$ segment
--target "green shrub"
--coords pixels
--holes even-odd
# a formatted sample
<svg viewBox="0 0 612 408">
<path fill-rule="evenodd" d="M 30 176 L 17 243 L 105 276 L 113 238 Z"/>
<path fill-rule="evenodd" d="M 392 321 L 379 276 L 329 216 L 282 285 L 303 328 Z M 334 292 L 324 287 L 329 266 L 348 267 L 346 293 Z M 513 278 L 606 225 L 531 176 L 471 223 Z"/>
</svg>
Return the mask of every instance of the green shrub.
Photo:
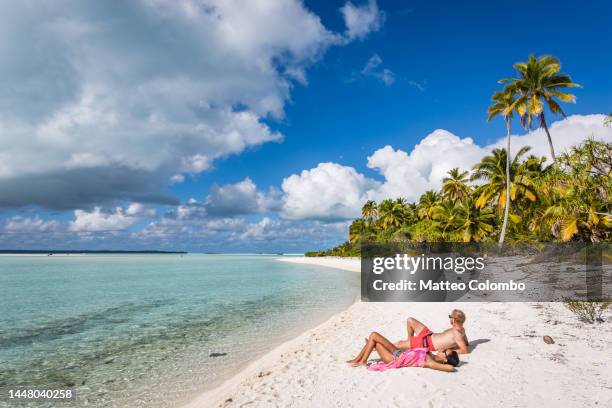
<svg viewBox="0 0 612 408">
<path fill-rule="evenodd" d="M 567 299 L 564 302 L 565 307 L 577 316 L 579 320 L 589 323 L 602 322 L 603 320 L 602 316 L 605 311 L 610 305 L 610 301 L 598 302 L 582 301 Z"/>
</svg>

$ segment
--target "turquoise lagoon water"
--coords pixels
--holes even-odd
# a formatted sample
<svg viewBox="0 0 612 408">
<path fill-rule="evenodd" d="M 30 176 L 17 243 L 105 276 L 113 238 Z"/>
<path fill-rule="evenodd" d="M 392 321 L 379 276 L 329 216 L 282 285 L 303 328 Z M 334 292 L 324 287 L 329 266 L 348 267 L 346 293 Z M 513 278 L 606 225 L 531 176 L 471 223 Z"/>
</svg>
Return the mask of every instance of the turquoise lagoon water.
<svg viewBox="0 0 612 408">
<path fill-rule="evenodd" d="M 327 268 L 275 261 L 277 256 L 249 255 L 95 255 L 73 256 L 0 256 L 0 388 L 13 385 L 56 387 L 75 387 L 79 399 L 68 406 L 174 406 L 200 391 L 214 386 L 278 344 L 313 326 L 352 303 L 359 295 L 359 274 Z M 225 355 L 211 357 L 212 352 Z"/>
</svg>

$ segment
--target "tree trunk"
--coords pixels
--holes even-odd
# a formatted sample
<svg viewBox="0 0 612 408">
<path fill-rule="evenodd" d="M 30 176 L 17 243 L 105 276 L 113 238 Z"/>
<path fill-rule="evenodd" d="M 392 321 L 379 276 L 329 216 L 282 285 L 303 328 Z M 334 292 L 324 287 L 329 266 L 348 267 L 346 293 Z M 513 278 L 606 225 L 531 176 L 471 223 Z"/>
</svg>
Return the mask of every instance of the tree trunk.
<svg viewBox="0 0 612 408">
<path fill-rule="evenodd" d="M 551 137 L 545 118 L 544 113 L 543 111 L 540 115 L 540 119 L 541 127 L 543 127 L 547 136 L 551 154 L 553 165 L 556 163 L 556 157 Z"/>
<path fill-rule="evenodd" d="M 509 216 L 510 200 L 510 191 L 511 187 L 510 178 L 510 165 L 511 161 L 510 148 L 510 118 L 506 118 L 507 136 L 507 144 L 506 177 L 506 196 L 504 214 L 503 223 L 499 241 L 499 247 L 502 248 L 505 238 Z"/>
</svg>

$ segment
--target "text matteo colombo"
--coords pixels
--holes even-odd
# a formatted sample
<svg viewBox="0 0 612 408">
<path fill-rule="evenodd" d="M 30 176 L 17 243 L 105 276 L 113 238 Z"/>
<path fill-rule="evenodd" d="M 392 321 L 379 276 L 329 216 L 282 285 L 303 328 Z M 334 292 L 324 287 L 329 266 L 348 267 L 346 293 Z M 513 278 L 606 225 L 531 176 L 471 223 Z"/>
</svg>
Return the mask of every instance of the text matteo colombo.
<svg viewBox="0 0 612 408">
<path fill-rule="evenodd" d="M 413 275 L 418 271 L 437 270 L 452 270 L 458 274 L 473 270 L 482 271 L 485 267 L 484 257 L 435 257 L 422 255 L 418 256 L 410 256 L 406 254 L 397 254 L 393 257 L 373 257 L 373 274 L 381 274 L 388 270 L 401 270 L 406 271 Z M 477 291 L 525 291 L 525 284 L 521 282 L 498 282 L 471 280 L 467 283 L 461 282 L 422 280 L 417 282 L 404 279 L 396 282 L 385 282 L 381 280 L 372 281 L 372 289 L 379 291 L 464 291 L 468 288 Z"/>
</svg>

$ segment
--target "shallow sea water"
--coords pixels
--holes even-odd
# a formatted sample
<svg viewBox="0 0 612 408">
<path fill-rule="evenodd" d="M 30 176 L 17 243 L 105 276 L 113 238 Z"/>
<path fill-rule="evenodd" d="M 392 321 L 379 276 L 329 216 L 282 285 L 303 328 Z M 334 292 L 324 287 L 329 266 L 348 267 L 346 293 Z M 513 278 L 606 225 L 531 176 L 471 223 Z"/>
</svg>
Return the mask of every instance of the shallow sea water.
<svg viewBox="0 0 612 408">
<path fill-rule="evenodd" d="M 319 323 L 354 302 L 359 295 L 359 274 L 309 265 L 299 265 L 276 261 L 277 256 L 253 255 L 189 255 L 172 255 L 0 256 L 0 388 L 15 385 L 43 387 L 71 387 L 77 390 L 77 401 L 59 406 L 173 406 L 206 389 L 213 387 L 280 343 Z M 31 406 L 55 406 L 38 401 Z"/>
</svg>

